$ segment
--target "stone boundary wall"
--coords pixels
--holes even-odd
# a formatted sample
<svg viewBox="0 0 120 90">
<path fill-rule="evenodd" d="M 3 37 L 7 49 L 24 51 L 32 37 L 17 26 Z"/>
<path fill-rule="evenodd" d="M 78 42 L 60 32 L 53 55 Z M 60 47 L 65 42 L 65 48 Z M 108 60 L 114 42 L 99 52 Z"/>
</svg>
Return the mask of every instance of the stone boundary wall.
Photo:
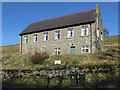
<svg viewBox="0 0 120 90">
<path fill-rule="evenodd" d="M 71 75 L 69 74 L 74 72 L 78 73 L 76 72 L 83 73 L 88 73 L 92 72 L 96 73 L 103 72 L 107 72 L 120 71 L 120 67 L 117 65 L 115 66 L 114 66 L 107 68 L 109 67 L 105 68 L 103 67 L 99 68 L 95 67 L 96 68 L 86 68 L 80 69 L 76 67 L 76 68 L 67 69 L 55 70 L 34 70 L 36 71 L 28 70 L 3 70 L 0 72 L 0 76 L 1 74 L 3 78 L 15 78 L 22 77 L 23 78 L 33 76 L 42 76 L 48 78 L 61 77 L 61 76 L 65 77 Z"/>
</svg>

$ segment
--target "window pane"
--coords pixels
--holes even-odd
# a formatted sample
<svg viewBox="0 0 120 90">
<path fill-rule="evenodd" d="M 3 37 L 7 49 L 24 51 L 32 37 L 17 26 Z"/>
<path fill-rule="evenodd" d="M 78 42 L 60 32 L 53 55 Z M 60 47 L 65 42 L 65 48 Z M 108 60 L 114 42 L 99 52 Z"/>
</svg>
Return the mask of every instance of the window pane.
<svg viewBox="0 0 120 90">
<path fill-rule="evenodd" d="M 28 39 L 26 39 L 26 43 L 28 43 Z"/>
<path fill-rule="evenodd" d="M 55 51 L 55 54 L 57 54 L 57 51 Z"/>
<path fill-rule="evenodd" d="M 60 31 L 58 31 L 58 34 L 60 34 Z"/>
<path fill-rule="evenodd" d="M 73 32 L 71 30 L 71 38 L 73 36 Z"/>
<path fill-rule="evenodd" d="M 57 31 L 54 32 L 57 33 Z"/>
<path fill-rule="evenodd" d="M 58 39 L 60 39 L 60 34 L 58 34 Z"/>
<path fill-rule="evenodd" d="M 73 28 L 69 29 L 72 31 L 73 31 Z"/>
<path fill-rule="evenodd" d="M 87 35 L 87 31 L 86 29 L 84 35 Z"/>
<path fill-rule="evenodd" d="M 48 36 L 46 36 L 46 40 L 48 40 Z"/>
<path fill-rule="evenodd" d="M 85 49 L 83 49 L 83 53 L 85 53 Z"/>
<path fill-rule="evenodd" d="M 58 54 L 60 54 L 60 48 L 56 49 L 58 50 Z"/>
<path fill-rule="evenodd" d="M 37 42 L 37 38 L 36 36 L 36 40 Z"/>
<path fill-rule="evenodd" d="M 86 53 L 90 52 L 88 51 L 90 50 L 86 49 Z"/>
<path fill-rule="evenodd" d="M 44 33 L 44 42 L 46 39 L 46 35 Z"/>
<path fill-rule="evenodd" d="M 60 51 L 58 51 L 58 54 L 60 54 Z"/>
<path fill-rule="evenodd" d="M 82 26 L 82 29 L 85 29 L 85 26 Z"/>
<path fill-rule="evenodd" d="M 70 33 L 71 33 L 68 29 L 68 39 L 70 37 Z"/>
<path fill-rule="evenodd" d="M 87 48 L 90 46 L 86 45 L 86 49 Z"/>
<path fill-rule="evenodd" d="M 85 26 L 85 29 L 89 28 L 87 27 L 89 26 Z"/>
<path fill-rule="evenodd" d="M 85 46 L 82 46 L 82 48 L 85 48 Z"/>
</svg>

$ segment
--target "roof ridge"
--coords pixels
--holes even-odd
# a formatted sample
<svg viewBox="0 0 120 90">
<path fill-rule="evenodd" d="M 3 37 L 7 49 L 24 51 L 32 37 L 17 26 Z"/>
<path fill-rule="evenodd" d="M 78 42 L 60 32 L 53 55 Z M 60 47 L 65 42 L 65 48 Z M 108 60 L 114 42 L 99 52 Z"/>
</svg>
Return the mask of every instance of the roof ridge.
<svg viewBox="0 0 120 90">
<path fill-rule="evenodd" d="M 40 22 L 46 21 L 54 19 L 61 18 L 67 16 L 75 15 L 76 14 L 83 13 L 95 10 L 97 9 L 90 9 L 92 10 L 88 10 L 76 13 L 66 15 L 57 17 L 44 20 L 36 22 L 32 22 L 31 24 L 37 23 Z"/>
</svg>

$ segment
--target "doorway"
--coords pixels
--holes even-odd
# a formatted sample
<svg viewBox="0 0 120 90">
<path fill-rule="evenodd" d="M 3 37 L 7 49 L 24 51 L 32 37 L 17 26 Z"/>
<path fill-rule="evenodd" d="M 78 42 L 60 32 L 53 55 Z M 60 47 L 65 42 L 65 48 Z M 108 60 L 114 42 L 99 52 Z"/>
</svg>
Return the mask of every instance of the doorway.
<svg viewBox="0 0 120 90">
<path fill-rule="evenodd" d="M 75 46 L 71 46 L 73 47 L 70 47 L 70 52 L 74 54 L 75 52 Z"/>
</svg>

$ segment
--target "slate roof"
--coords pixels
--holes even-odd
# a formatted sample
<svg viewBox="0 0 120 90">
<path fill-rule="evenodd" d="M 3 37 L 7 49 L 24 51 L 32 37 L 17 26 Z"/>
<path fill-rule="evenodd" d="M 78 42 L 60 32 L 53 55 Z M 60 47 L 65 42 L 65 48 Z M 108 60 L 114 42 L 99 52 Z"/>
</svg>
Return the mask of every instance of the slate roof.
<svg viewBox="0 0 120 90">
<path fill-rule="evenodd" d="M 78 25 L 84 23 L 91 22 L 96 20 L 96 9 L 91 9 L 93 10 L 89 10 L 81 12 L 71 14 L 59 17 L 54 18 L 41 21 L 32 23 L 23 31 L 18 35 L 22 35 L 32 33 L 39 32 L 47 30 L 52 30 L 54 29 L 63 27 L 73 25 Z"/>
</svg>

